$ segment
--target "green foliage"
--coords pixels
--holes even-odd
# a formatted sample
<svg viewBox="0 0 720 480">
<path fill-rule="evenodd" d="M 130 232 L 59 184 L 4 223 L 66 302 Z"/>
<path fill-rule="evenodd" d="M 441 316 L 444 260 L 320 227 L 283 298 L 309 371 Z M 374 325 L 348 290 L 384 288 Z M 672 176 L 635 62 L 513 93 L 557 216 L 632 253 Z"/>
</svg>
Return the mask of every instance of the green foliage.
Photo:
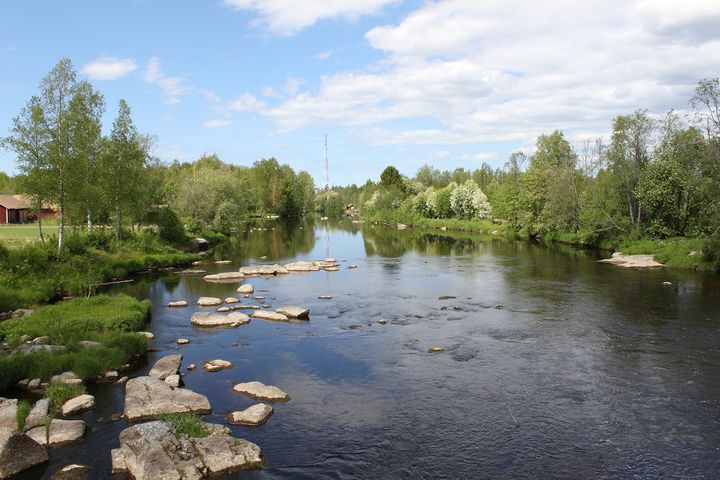
<svg viewBox="0 0 720 480">
<path fill-rule="evenodd" d="M 381 174 L 380 181 L 380 185 L 384 188 L 403 188 L 403 181 L 402 177 L 397 169 L 393 166 L 387 166 Z"/>
<path fill-rule="evenodd" d="M 712 236 L 706 240 L 703 246 L 703 256 L 705 261 L 709 264 L 711 268 L 717 271 L 720 271 L 720 235 L 717 234 Z"/>
<path fill-rule="evenodd" d="M 184 436 L 192 438 L 203 438 L 208 436 L 208 432 L 204 429 L 200 418 L 191 414 L 179 414 L 161 413 L 155 416 L 156 420 L 170 423 L 174 429 L 176 438 L 179 439 Z"/>
<path fill-rule="evenodd" d="M 85 394 L 86 390 L 84 384 L 75 384 L 51 383 L 45 390 L 43 394 L 44 398 L 50 399 L 51 407 L 55 412 L 59 412 L 63 404 L 69 400 L 78 396 Z"/>
<path fill-rule="evenodd" d="M 160 213 L 158 224 L 160 239 L 170 244 L 177 245 L 185 244 L 187 239 L 184 226 L 174 211 L 169 208 L 163 208 Z"/>
<path fill-rule="evenodd" d="M 17 405 L 16 418 L 16 423 L 18 432 L 25 432 L 25 422 L 32 408 L 32 406 L 29 401 L 25 400 L 20 400 Z"/>
<path fill-rule="evenodd" d="M 468 179 L 452 191 L 450 199 L 451 209 L 456 216 L 463 219 L 470 219 L 474 218 L 487 219 L 491 217 L 490 206 L 486 196 L 477 185 L 474 180 Z"/>
</svg>

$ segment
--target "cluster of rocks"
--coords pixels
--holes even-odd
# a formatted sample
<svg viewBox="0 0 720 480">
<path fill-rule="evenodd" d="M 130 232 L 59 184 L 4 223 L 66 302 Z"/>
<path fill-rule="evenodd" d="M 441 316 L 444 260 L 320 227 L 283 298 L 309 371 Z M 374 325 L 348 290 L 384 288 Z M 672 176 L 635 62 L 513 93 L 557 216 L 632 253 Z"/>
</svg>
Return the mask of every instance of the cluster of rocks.
<svg viewBox="0 0 720 480">
<path fill-rule="evenodd" d="M 628 268 L 657 268 L 664 267 L 664 264 L 658 262 L 654 259 L 654 255 L 646 255 L 644 254 L 628 255 L 618 252 L 613 253 L 611 258 L 607 259 L 598 260 L 597 263 L 606 263 Z"/>
<path fill-rule="evenodd" d="M 324 270 L 327 271 L 338 271 L 339 263 L 333 258 L 327 258 L 323 260 L 309 261 L 300 261 L 289 263 L 284 265 L 276 264 L 262 264 L 242 267 L 237 271 L 223 272 L 206 275 L 202 279 L 212 282 L 234 282 L 239 280 L 243 280 L 246 276 L 273 276 L 287 274 L 293 272 L 307 272 Z M 350 268 L 355 268 L 358 266 L 354 265 Z"/>
<path fill-rule="evenodd" d="M 82 420 L 69 420 L 54 418 L 50 415 L 51 403 L 49 399 L 40 399 L 33 406 L 24 420 L 23 431 L 18 431 L 18 400 L 0 398 L 0 478 L 6 478 L 48 460 L 47 448 L 54 448 L 82 441 L 86 431 L 86 423 Z M 73 415 L 94 408 L 95 399 L 92 395 L 84 394 L 68 400 L 58 408 L 62 416 Z M 82 475 L 87 471 L 87 467 L 78 468 L 65 467 L 64 472 L 52 478 L 67 478 L 73 472 L 78 475 Z M 66 376 L 67 380 L 71 378 L 70 374 Z"/>
</svg>

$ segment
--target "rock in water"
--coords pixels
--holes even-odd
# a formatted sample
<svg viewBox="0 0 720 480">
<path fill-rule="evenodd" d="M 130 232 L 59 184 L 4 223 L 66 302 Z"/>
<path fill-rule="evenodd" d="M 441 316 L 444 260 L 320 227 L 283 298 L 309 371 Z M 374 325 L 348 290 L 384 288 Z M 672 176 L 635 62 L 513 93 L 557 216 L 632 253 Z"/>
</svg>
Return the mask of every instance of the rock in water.
<svg viewBox="0 0 720 480">
<path fill-rule="evenodd" d="M 208 307 L 217 306 L 221 304 L 222 302 L 220 298 L 212 297 L 200 297 L 198 300 L 197 304 L 201 306 Z"/>
<path fill-rule="evenodd" d="M 25 420 L 25 429 L 28 430 L 36 426 L 45 425 L 46 420 L 48 416 L 50 403 L 50 399 L 39 399 L 35 404 L 29 413 Z"/>
<path fill-rule="evenodd" d="M 183 300 L 184 301 L 172 301 L 168 303 L 168 307 L 186 307 L 188 306 L 188 302 Z"/>
<path fill-rule="evenodd" d="M 8 399 L 0 397 L 0 428 L 6 428 L 15 429 L 17 424 L 16 420 L 17 414 L 17 399 Z"/>
<path fill-rule="evenodd" d="M 236 384 L 233 389 L 237 392 L 255 399 L 273 402 L 284 402 L 290 400 L 290 398 L 288 394 L 275 386 L 267 386 L 258 381 Z"/>
<path fill-rule="evenodd" d="M 181 354 L 172 354 L 164 357 L 158 360 L 151 369 L 148 375 L 162 380 L 171 375 L 178 373 L 183 357 Z"/>
<path fill-rule="evenodd" d="M 78 375 L 71 371 L 68 371 L 61 374 L 52 376 L 50 382 L 51 383 L 76 384 L 82 384 L 82 379 Z"/>
<path fill-rule="evenodd" d="M 174 388 L 162 381 L 153 377 L 138 377 L 130 380 L 126 383 L 124 417 L 131 422 L 150 419 L 160 413 L 181 413 L 206 414 L 211 413 L 211 407 L 207 397 L 186 389 Z"/>
<path fill-rule="evenodd" d="M 237 293 L 246 294 L 250 294 L 254 292 L 254 289 L 253 285 L 249 284 L 243 284 L 238 287 L 236 291 Z"/>
<path fill-rule="evenodd" d="M 444 351 L 444 348 L 440 346 L 434 346 L 429 348 L 428 349 L 428 353 L 439 353 Z"/>
<path fill-rule="evenodd" d="M 256 426 L 264 424 L 273 413 L 273 407 L 263 403 L 258 403 L 244 410 L 229 413 L 226 417 L 227 423 L 245 425 Z"/>
<path fill-rule="evenodd" d="M 242 272 L 222 272 L 220 273 L 210 274 L 203 277 L 204 280 L 212 282 L 222 282 L 226 281 L 231 282 L 243 280 L 245 276 Z"/>
<path fill-rule="evenodd" d="M 269 311 L 261 310 L 257 310 L 251 315 L 255 318 L 266 320 L 286 322 L 288 321 L 288 317 L 280 313 Z"/>
<path fill-rule="evenodd" d="M 73 398 L 67 401 L 62 405 L 61 410 L 61 414 L 64 416 L 69 415 L 87 410 L 94 408 L 95 402 L 95 397 L 89 394 L 85 394 Z"/>
<path fill-rule="evenodd" d="M 81 441 L 84 437 L 86 426 L 84 421 L 80 420 L 69 420 L 53 419 L 48 430 L 45 425 L 33 428 L 27 431 L 27 435 L 41 445 L 47 445 L 50 447 L 57 447 Z"/>
<path fill-rule="evenodd" d="M 289 272 L 300 272 L 319 271 L 320 268 L 312 262 L 306 261 L 300 261 L 283 265 Z"/>
<path fill-rule="evenodd" d="M 664 267 L 663 263 L 656 262 L 653 255 L 638 254 L 636 255 L 625 255 L 616 251 L 611 258 L 607 259 L 598 260 L 597 263 L 605 263 L 612 264 L 628 268 L 657 268 Z"/>
<path fill-rule="evenodd" d="M 182 382 L 181 379 L 180 375 L 176 374 L 169 376 L 163 380 L 166 383 L 172 387 L 180 387 Z"/>
<path fill-rule="evenodd" d="M 155 421 L 126 428 L 120 434 L 120 448 L 111 450 L 113 473 L 126 473 L 137 480 L 164 479 L 198 479 L 245 469 L 256 469 L 262 467 L 261 451 L 258 446 L 250 442 L 230 436 L 230 430 L 222 426 L 203 423 L 203 428 L 210 434 L 204 438 L 176 438 L 173 426 L 164 422 Z"/>
<path fill-rule="evenodd" d="M 0 427 L 0 478 L 6 478 L 29 468 L 47 461 L 48 459 L 48 454 L 46 449 L 26 434 L 17 432 L 13 429 Z"/>
<path fill-rule="evenodd" d="M 216 359 L 205 363 L 203 367 L 205 371 L 212 372 L 216 372 L 228 368 L 230 368 L 234 365 L 230 362 L 225 360 L 220 359 Z"/>
<path fill-rule="evenodd" d="M 76 464 L 72 464 L 66 466 L 59 470 L 54 473 L 50 480 L 82 480 L 86 478 L 86 474 L 93 470 L 90 466 Z"/>
<path fill-rule="evenodd" d="M 192 324 L 200 327 L 236 327 L 240 325 L 248 323 L 250 320 L 248 316 L 239 312 L 233 312 L 228 315 L 227 316 L 212 312 L 197 312 L 193 314 L 191 321 Z"/>
<path fill-rule="evenodd" d="M 241 301 L 238 298 L 234 297 L 228 297 L 226 298 L 225 298 L 224 302 L 229 304 L 238 303 Z"/>
<path fill-rule="evenodd" d="M 271 265 L 261 265 L 249 266 L 243 267 L 238 270 L 245 275 L 268 275 L 287 274 L 288 270 L 284 267 L 277 264 Z"/>
<path fill-rule="evenodd" d="M 277 312 L 291 318 L 306 319 L 309 317 L 310 310 L 307 308 L 296 306 L 284 306 L 276 309 Z"/>
</svg>

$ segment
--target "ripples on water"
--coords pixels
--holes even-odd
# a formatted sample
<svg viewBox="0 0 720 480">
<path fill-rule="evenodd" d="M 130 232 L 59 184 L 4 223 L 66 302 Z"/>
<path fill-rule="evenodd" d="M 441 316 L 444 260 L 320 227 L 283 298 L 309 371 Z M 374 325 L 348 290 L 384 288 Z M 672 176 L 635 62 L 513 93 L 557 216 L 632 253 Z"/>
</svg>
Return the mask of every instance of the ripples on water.
<svg viewBox="0 0 720 480">
<path fill-rule="evenodd" d="M 180 350 L 185 356 L 183 366 L 221 357 L 236 365 L 219 373 L 191 372 L 185 376 L 186 387 L 208 395 L 214 410 L 207 420 L 224 424 L 224 415 L 254 402 L 231 391 L 234 383 L 256 379 L 289 391 L 292 401 L 275 405 L 275 413 L 263 427 L 231 426 L 235 434 L 261 445 L 267 468 L 237 475 L 246 479 L 423 478 L 717 478 L 720 471 L 720 284 L 717 276 L 671 271 L 633 271 L 595 263 L 592 255 L 568 249 L 548 249 L 526 243 L 464 235 L 447 235 L 366 227 L 278 226 L 275 230 L 243 234 L 226 252 L 237 261 L 233 266 L 205 266 L 210 270 L 231 270 L 267 254 L 269 262 L 334 257 L 341 261 L 341 271 L 247 279 L 275 305 L 294 304 L 311 307 L 311 321 L 291 324 L 253 321 L 246 327 L 212 332 L 193 330 L 188 320 L 197 308 L 169 309 L 163 306 L 170 300 L 234 295 L 236 284 L 209 284 L 196 277 L 169 275 L 145 278 L 113 290 L 153 299 L 152 330 L 156 336 L 147 363 Z M 109 471 L 109 454 L 126 422 L 109 422 L 111 414 L 122 410 L 122 389 L 117 386 L 93 387 L 100 407 L 81 416 L 92 427 L 84 444 L 55 450 L 45 475 L 70 462 L 91 463 L 99 476 Z M 189 337 L 192 344 L 178 348 L 175 339 Z M 443 353 L 426 353 L 434 345 L 445 347 Z M 318 300 L 318 295 L 334 295 L 331 301 Z M 440 295 L 454 295 L 455 299 L 437 300 Z M 146 374 L 146 364 L 132 374 Z"/>
</svg>

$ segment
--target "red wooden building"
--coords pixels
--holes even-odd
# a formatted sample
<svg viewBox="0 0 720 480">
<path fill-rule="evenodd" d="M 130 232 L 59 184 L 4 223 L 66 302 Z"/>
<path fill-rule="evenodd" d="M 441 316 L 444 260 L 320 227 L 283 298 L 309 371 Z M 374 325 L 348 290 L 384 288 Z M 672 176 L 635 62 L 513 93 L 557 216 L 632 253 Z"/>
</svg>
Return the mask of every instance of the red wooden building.
<svg viewBox="0 0 720 480">
<path fill-rule="evenodd" d="M 0 195 L 0 224 L 21 223 L 35 220 L 36 216 L 30 214 L 30 201 L 25 195 Z M 43 206 L 41 213 L 42 218 L 50 217 L 56 215 L 56 210 L 49 206 Z"/>
</svg>

